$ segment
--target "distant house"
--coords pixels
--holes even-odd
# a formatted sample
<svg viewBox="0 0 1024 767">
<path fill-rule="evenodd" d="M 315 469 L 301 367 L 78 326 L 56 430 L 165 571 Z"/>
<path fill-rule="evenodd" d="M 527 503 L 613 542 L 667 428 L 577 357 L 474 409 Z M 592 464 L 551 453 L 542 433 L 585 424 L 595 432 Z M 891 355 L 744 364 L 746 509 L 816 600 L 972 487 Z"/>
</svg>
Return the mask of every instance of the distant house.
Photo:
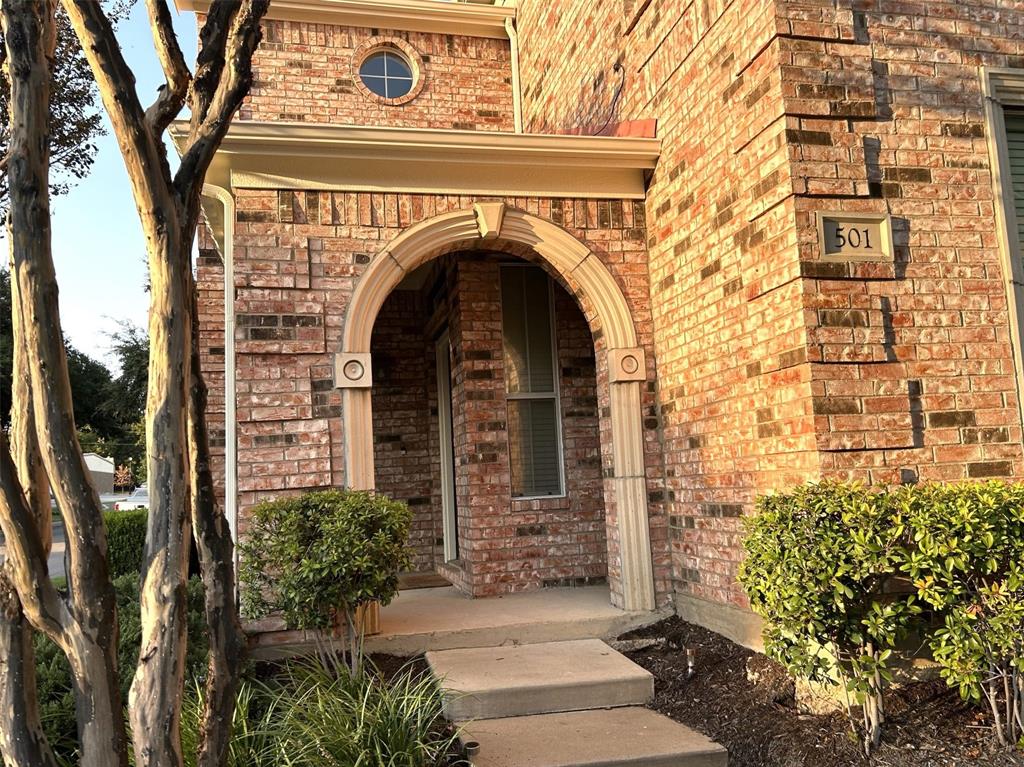
<svg viewBox="0 0 1024 767">
<path fill-rule="evenodd" d="M 114 483 L 115 463 L 113 459 L 101 456 L 95 453 L 86 453 L 84 456 L 86 464 L 92 476 L 93 481 L 97 489 L 100 494 L 108 494 L 113 493 L 114 487 Z"/>
</svg>

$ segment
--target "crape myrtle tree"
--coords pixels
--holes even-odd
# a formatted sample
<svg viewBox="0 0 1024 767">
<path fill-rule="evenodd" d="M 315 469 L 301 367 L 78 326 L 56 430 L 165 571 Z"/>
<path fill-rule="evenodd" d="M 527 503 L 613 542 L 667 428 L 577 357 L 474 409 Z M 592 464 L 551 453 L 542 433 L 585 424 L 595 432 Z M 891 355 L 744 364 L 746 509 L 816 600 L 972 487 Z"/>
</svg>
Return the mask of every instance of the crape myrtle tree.
<svg viewBox="0 0 1024 767">
<path fill-rule="evenodd" d="M 127 703 L 131 738 L 126 733 L 117 679 L 117 618 L 100 503 L 75 436 L 67 362 L 60 325 L 50 232 L 49 183 L 50 81 L 56 53 L 56 0 L 1 0 L 0 7 L 10 89 L 10 122 L 7 167 L 15 367 L 14 418 L 9 439 L 0 433 L 0 522 L 7 541 L 6 573 L 12 588 L 3 590 L 0 614 L 14 618 L 22 610 L 30 623 L 2 633 L 10 642 L 0 663 L 0 748 L 6 761 L 18 767 L 50 765 L 55 761 L 41 731 L 31 662 L 24 652 L 32 628 L 46 633 L 67 655 L 73 674 L 82 767 L 127 767 L 130 742 L 136 767 L 178 767 L 183 764 L 179 726 L 184 683 L 186 583 L 190 533 L 195 534 L 204 581 L 210 652 L 197 763 L 206 767 L 225 764 L 243 641 L 235 604 L 232 544 L 225 519 L 214 501 L 204 418 L 205 389 L 198 364 L 191 248 L 198 223 L 202 185 L 210 163 L 252 81 L 251 63 L 269 0 L 215 0 L 203 24 L 195 72 L 190 71 L 174 33 L 166 0 L 146 0 L 155 48 L 167 80 L 148 109 L 143 107 L 104 6 L 94 0 L 60 0 L 86 57 L 123 156 L 146 241 L 150 273 L 149 366 L 146 420 L 150 508 L 141 584 L 142 651 Z M 49 513 L 47 485 L 51 486 L 67 531 L 67 595 L 57 592 L 48 576 Z M 162 135 L 187 104 L 190 120 L 177 173 L 171 172 Z"/>
</svg>

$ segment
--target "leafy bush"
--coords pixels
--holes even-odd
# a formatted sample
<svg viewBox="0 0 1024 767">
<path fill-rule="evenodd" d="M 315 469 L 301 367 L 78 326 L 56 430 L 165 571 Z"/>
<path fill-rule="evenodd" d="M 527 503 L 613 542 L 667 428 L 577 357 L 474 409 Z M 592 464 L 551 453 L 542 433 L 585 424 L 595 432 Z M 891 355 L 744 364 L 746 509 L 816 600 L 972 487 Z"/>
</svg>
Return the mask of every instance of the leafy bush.
<svg viewBox="0 0 1024 767">
<path fill-rule="evenodd" d="M 108 511 L 104 515 L 108 541 L 108 562 L 111 578 L 115 579 L 125 575 L 139 577 L 142 567 L 148 514 L 147 510 Z"/>
<path fill-rule="evenodd" d="M 291 629 L 330 629 L 343 619 L 348 632 L 349 659 L 354 672 L 359 663 L 357 609 L 374 601 L 387 605 L 398 593 L 398 572 L 409 564 L 406 544 L 412 517 L 407 505 L 367 492 L 329 490 L 265 502 L 252 509 L 247 536 L 240 547 L 243 612 L 253 618 L 281 612 Z"/>
<path fill-rule="evenodd" d="M 290 662 L 276 679 L 265 681 L 244 680 L 239 690 L 228 767 L 438 767 L 446 764 L 458 745 L 458 733 L 443 720 L 443 694 L 434 680 L 408 667 L 390 680 L 369 669 L 353 674 L 343 669 L 339 675 L 332 666 L 315 659 Z M 197 687 L 184 708 L 182 725 L 184 753 L 194 755 L 202 701 L 202 689 Z"/>
<path fill-rule="evenodd" d="M 886 587 L 902 561 L 904 528 L 884 495 L 856 485 L 828 483 L 798 487 L 789 493 L 760 497 L 757 516 L 747 520 L 746 557 L 738 576 L 749 597 L 752 609 L 765 620 L 764 636 L 767 653 L 784 664 L 793 675 L 824 683 L 840 682 L 861 708 L 864 743 L 868 751 L 879 742 L 884 715 L 882 692 L 891 675 L 886 666 L 896 641 L 909 629 L 913 617 L 921 611 L 913 599 L 896 599 L 886 593 Z"/>
<path fill-rule="evenodd" d="M 889 676 L 885 666 L 896 638 L 913 628 L 924 634 L 945 680 L 967 700 L 986 701 L 995 720 L 996 735 L 1003 744 L 1024 746 L 1024 484 L 991 483 L 931 484 L 872 490 L 854 484 L 828 483 L 799 487 L 791 492 L 758 499 L 759 516 L 747 521 L 746 560 L 739 575 L 754 608 L 765 620 L 765 648 L 796 676 L 824 682 L 834 673 L 863 705 L 866 746 L 876 745 L 883 716 L 882 689 Z M 887 587 L 897 579 L 908 579 L 908 598 L 896 598 Z M 927 609 L 932 617 L 930 624 L 920 618 Z"/>
<path fill-rule="evenodd" d="M 77 764 L 78 736 L 70 667 L 63 652 L 43 635 L 36 635 L 35 644 L 38 697 L 44 729 L 61 764 Z M 117 603 L 119 630 L 118 660 L 121 691 L 125 702 L 137 666 L 141 640 L 139 575 L 125 575 L 114 581 Z M 198 679 L 205 673 L 208 644 L 205 623 L 202 582 L 194 578 L 188 585 L 188 649 L 186 661 L 188 673 Z"/>
<path fill-rule="evenodd" d="M 929 645 L 947 683 L 957 688 L 964 699 L 987 702 L 995 720 L 997 736 L 1004 745 L 1017 744 L 1024 748 L 1024 486 L 993 482 L 981 484 L 935 485 L 895 490 L 893 498 L 906 522 L 910 538 L 903 570 L 911 577 L 920 599 L 938 613 L 943 626 L 930 634 Z"/>
</svg>

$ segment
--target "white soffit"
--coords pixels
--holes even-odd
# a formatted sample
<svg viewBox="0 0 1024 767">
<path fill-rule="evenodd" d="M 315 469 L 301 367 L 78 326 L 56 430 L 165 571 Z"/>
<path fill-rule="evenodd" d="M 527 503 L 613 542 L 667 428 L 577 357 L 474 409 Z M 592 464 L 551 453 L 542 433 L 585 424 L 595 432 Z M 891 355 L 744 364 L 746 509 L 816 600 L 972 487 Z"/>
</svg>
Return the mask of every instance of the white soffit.
<svg viewBox="0 0 1024 767">
<path fill-rule="evenodd" d="M 506 19 L 514 19 L 516 15 L 515 7 L 463 2 L 445 2 L 441 0 L 272 0 L 266 18 L 274 20 L 284 20 L 350 26 L 440 33 L 504 39 L 508 37 L 505 27 Z M 208 13 L 212 0 L 175 0 L 176 9 L 185 12 Z"/>
<path fill-rule="evenodd" d="M 319 125 L 301 123 L 235 121 L 208 171 L 207 183 L 228 188 L 326 189 L 345 191 L 397 192 L 481 195 L 641 199 L 645 197 L 647 177 L 659 160 L 660 140 L 645 138 L 537 135 L 492 132 Z M 187 122 L 173 124 L 171 134 L 179 137 L 187 128 Z"/>
</svg>

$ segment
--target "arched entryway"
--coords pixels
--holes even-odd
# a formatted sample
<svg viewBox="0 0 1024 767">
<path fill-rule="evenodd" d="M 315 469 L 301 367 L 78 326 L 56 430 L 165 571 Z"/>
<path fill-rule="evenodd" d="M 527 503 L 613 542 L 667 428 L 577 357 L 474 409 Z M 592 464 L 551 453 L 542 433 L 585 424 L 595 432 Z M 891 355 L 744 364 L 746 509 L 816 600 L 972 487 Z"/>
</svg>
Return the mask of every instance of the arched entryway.
<svg viewBox="0 0 1024 767">
<path fill-rule="evenodd" d="M 609 577 L 614 597 L 626 610 L 652 610 L 655 604 L 644 460 L 641 402 L 641 387 L 646 378 L 645 359 L 625 297 L 608 268 L 582 243 L 557 225 L 497 202 L 486 202 L 469 209 L 438 216 L 409 228 L 375 258 L 358 282 L 346 313 L 341 348 L 336 359 L 335 384 L 343 393 L 344 449 L 347 485 L 359 489 L 373 489 L 375 476 L 373 443 L 371 339 L 376 318 L 387 296 L 411 273 L 429 260 L 454 251 L 486 248 L 541 259 L 576 297 L 598 341 L 599 362 L 607 371 L 610 432 L 611 474 L 605 488 L 606 516 L 609 522 L 609 547 L 615 549 L 616 567 L 609 556 Z"/>
</svg>

